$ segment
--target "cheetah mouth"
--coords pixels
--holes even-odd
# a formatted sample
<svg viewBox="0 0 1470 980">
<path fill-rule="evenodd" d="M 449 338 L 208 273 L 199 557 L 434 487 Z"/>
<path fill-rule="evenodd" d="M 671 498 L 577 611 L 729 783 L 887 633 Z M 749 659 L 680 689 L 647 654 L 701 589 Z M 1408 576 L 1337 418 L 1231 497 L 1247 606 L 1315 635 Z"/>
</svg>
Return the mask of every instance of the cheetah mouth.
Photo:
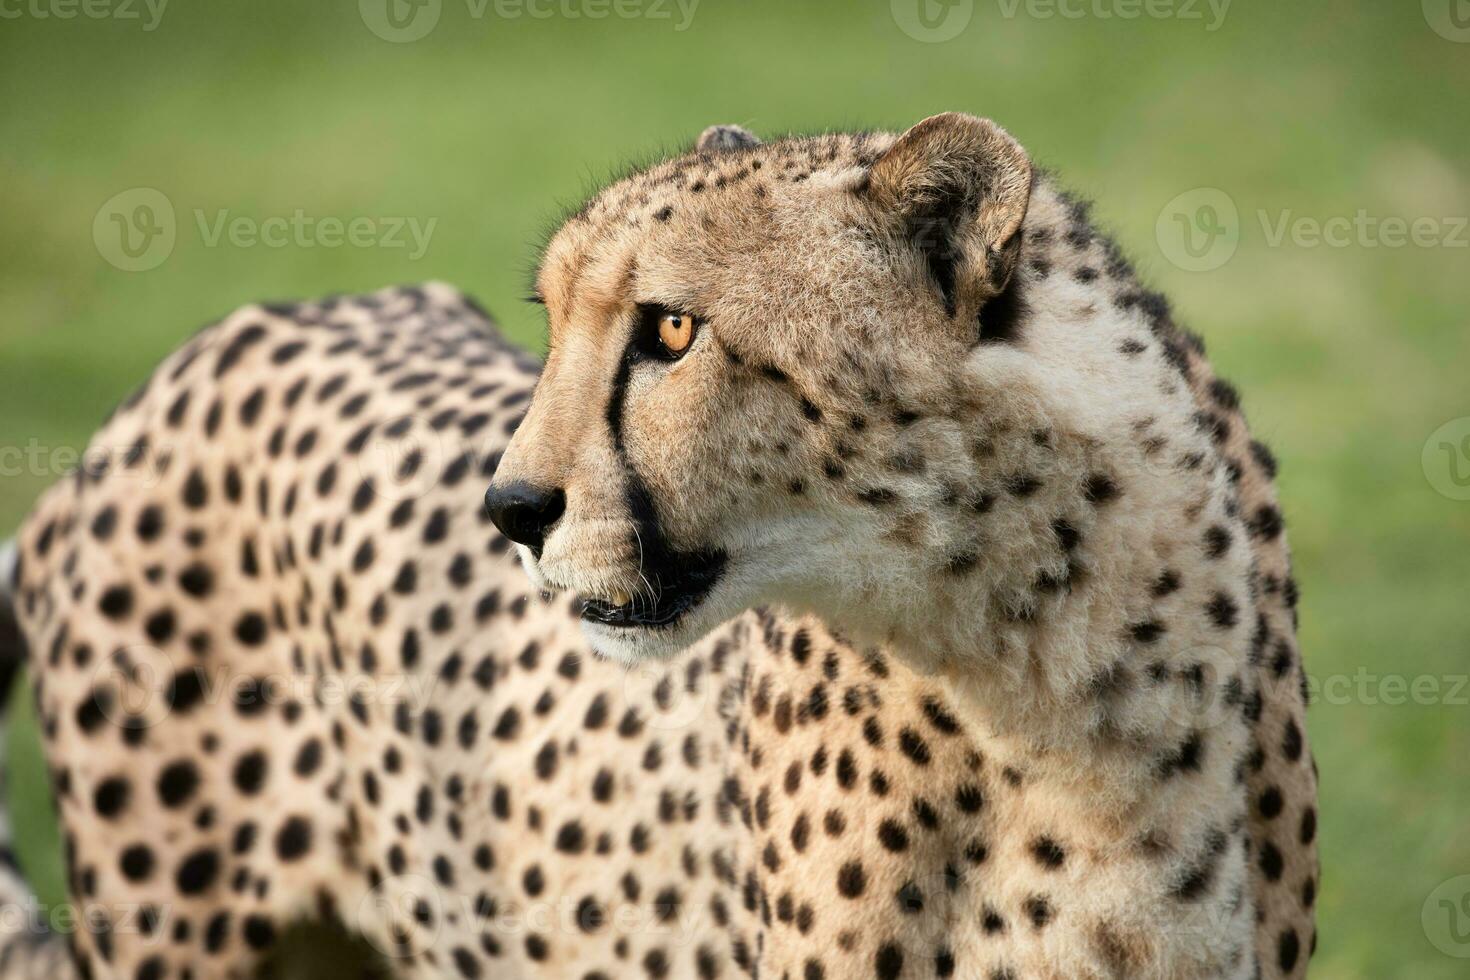
<svg viewBox="0 0 1470 980">
<path fill-rule="evenodd" d="M 683 619 L 706 598 L 720 579 L 726 564 L 726 557 L 722 550 L 680 555 L 656 571 L 645 570 L 644 575 L 650 585 L 649 592 L 633 596 L 628 602 L 616 603 L 599 598 L 582 596 L 580 614 L 583 620 L 614 628 L 629 629 L 635 628 L 658 629 L 671 627 Z"/>
</svg>

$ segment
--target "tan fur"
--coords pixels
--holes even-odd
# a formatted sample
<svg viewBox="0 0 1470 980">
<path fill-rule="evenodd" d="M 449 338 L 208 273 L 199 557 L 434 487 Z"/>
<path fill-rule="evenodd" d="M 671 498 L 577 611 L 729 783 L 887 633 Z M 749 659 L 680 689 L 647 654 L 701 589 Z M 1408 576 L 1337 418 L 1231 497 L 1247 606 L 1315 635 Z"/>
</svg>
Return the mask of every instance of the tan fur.
<svg viewBox="0 0 1470 980">
<path fill-rule="evenodd" d="M 90 467 L 49 492 L 21 532 L 17 599 L 69 850 L 71 892 L 116 927 L 75 936 L 79 959 L 95 978 L 245 977 L 295 916 L 334 915 L 391 953 L 396 975 L 443 978 L 1251 977 L 1301 976 L 1313 933 L 1315 780 L 1305 744 L 1287 546 L 1274 523 L 1269 455 L 1252 445 L 1231 391 L 1049 178 L 1033 177 L 1020 239 L 966 211 L 905 236 L 904 197 L 876 201 L 863 189 L 888 151 L 925 149 L 904 170 L 979 147 L 1018 161 L 998 128 L 950 117 L 912 138 L 838 135 L 759 146 L 732 132 L 602 193 L 551 242 L 541 277 L 553 349 L 524 422 L 535 369 L 454 292 L 441 286 L 232 314 L 174 354 L 95 437 Z M 568 508 L 528 567 L 540 582 L 598 596 L 643 589 L 646 527 L 682 548 L 727 548 L 728 570 L 682 636 L 592 637 L 618 660 L 590 657 L 573 598 L 533 591 L 478 501 L 491 475 L 565 487 Z M 706 317 L 683 360 L 628 371 L 618 452 L 607 415 L 637 301 L 666 303 Z M 990 270 L 1008 269 L 1026 302 L 1011 340 L 975 345 L 1004 285 Z M 952 316 L 923 258 L 937 234 L 960 242 Z M 285 684 L 286 697 L 242 709 L 217 684 L 262 677 Z M 626 491 L 635 475 L 650 489 L 656 522 L 635 521 Z M 55 950 L 3 940 L 0 971 Z M 163 929 L 116 928 L 139 906 L 168 910 Z M 1218 591 L 1238 605 L 1228 627 L 1204 610 Z M 209 696 L 169 708 L 197 670 Z M 140 841 L 152 848 L 147 875 L 125 860 Z M 310 824 L 310 847 L 284 832 L 293 817 Z M 192 857 L 205 850 L 219 862 L 206 881 Z M 198 784 L 167 777 L 182 761 L 196 767 Z M 1156 596 L 1163 568 L 1178 573 L 1178 587 Z M 1215 558 L 1208 534 L 1218 525 L 1230 541 Z M 126 609 L 102 596 L 127 585 Z"/>
<path fill-rule="evenodd" d="M 1221 405 L 1201 356 L 1049 180 L 1034 184 L 1023 150 L 991 123 L 952 114 L 925 121 L 902 137 L 841 135 L 699 154 L 668 162 L 606 190 L 552 240 L 538 282 L 548 306 L 553 351 L 535 402 L 496 480 L 562 488 L 568 508 L 528 567 L 539 584 L 599 596 L 647 589 L 625 496 L 633 473 L 652 490 L 660 531 L 678 549 L 728 552 L 728 572 L 700 607 L 671 629 L 590 629 L 593 645 L 620 659 L 670 655 L 742 608 L 772 602 L 834 622 L 923 674 L 939 675 L 967 730 L 987 733 L 990 752 L 1037 781 L 1008 834 L 1022 840 L 1055 825 L 1090 857 L 1065 888 L 1097 917 L 1049 930 L 1044 947 L 1009 946 L 1021 972 L 1046 968 L 1146 976 L 1250 976 L 1252 935 L 1265 965 L 1305 963 L 1316 858 L 1303 833 L 1270 845 L 1293 853 L 1277 886 L 1273 857 L 1257 857 L 1249 829 L 1255 794 L 1274 784 L 1304 820 L 1315 795 L 1301 741 L 1300 698 L 1257 664 L 1272 638 L 1290 647 L 1284 543 L 1250 523 L 1272 501 L 1231 394 Z M 638 364 L 628 373 L 621 411 L 623 450 L 610 444 L 605 412 L 640 303 L 701 315 L 707 324 L 693 351 L 672 365 Z M 1014 342 L 981 343 L 990 302 L 1014 276 L 1025 311 Z M 950 201 L 938 231 L 956 280 L 948 302 L 923 264 L 935 210 Z M 1172 894 L 1190 861 L 1209 872 L 1208 894 L 1183 901 Z M 1285 724 L 1295 725 L 1293 756 L 1262 777 L 1254 751 L 1279 756 Z M 1015 858 L 1014 888 L 1041 887 L 1032 865 Z M 1118 490 L 1117 499 L 1089 503 L 1085 488 L 1097 478 Z M 1166 572 L 1181 584 L 1155 591 Z M 1258 690 L 1270 704 L 1255 720 Z"/>
</svg>

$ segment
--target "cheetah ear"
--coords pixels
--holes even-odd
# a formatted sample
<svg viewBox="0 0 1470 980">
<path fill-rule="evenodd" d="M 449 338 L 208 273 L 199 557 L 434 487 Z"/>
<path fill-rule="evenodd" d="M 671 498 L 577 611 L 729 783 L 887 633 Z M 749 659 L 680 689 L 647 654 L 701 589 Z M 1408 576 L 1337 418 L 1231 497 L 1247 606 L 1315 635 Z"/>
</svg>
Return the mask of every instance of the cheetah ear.
<svg viewBox="0 0 1470 980">
<path fill-rule="evenodd" d="M 761 145 L 761 141 L 748 131 L 738 125 L 714 125 L 703 131 L 696 144 L 696 150 L 703 152 L 719 152 L 752 148 Z"/>
<path fill-rule="evenodd" d="M 943 297 L 947 314 L 974 316 L 985 301 L 1001 293 L 1010 279 L 1021 244 L 1020 230 L 1028 208 L 1032 184 L 1032 166 L 1028 155 L 1010 135 L 991 121 L 960 113 L 948 113 L 927 118 L 899 137 L 870 168 L 865 188 L 867 196 L 880 211 L 897 219 L 895 231 L 921 252 Z"/>
</svg>

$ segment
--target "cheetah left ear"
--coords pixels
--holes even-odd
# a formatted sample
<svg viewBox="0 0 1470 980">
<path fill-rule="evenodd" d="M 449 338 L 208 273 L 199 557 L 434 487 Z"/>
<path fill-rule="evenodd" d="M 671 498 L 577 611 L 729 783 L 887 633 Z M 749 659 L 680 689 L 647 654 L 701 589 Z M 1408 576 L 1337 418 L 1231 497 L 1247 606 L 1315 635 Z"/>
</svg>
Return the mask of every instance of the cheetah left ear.
<svg viewBox="0 0 1470 980">
<path fill-rule="evenodd" d="M 872 166 L 864 189 L 870 201 L 894 222 L 893 230 L 921 253 L 941 293 L 948 316 L 975 316 L 986 301 L 1002 292 L 1011 277 L 1020 249 L 1020 230 L 1028 209 L 1032 183 L 1032 166 L 1027 154 L 1010 135 L 991 121 L 960 113 L 948 113 L 927 118 L 899 137 Z"/>
<path fill-rule="evenodd" d="M 748 131 L 738 125 L 716 125 L 708 128 L 700 135 L 695 150 L 703 152 L 719 152 L 751 148 L 761 145 L 761 141 Z"/>
</svg>

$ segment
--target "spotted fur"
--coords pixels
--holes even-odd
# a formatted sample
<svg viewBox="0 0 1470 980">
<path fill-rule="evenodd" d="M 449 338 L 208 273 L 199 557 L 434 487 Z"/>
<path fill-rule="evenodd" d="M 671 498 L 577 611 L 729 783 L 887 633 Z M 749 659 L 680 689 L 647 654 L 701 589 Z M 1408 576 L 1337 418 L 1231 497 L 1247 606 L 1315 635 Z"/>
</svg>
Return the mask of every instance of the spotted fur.
<svg viewBox="0 0 1470 980">
<path fill-rule="evenodd" d="M 443 286 L 236 312 L 187 343 L 102 427 L 80 471 L 48 493 L 21 531 L 14 592 L 66 838 L 70 893 L 109 925 L 73 934 L 70 975 L 150 980 L 247 976 L 295 919 L 335 917 L 369 938 L 403 977 L 1066 977 L 1301 976 L 1313 938 L 1315 783 L 1305 739 L 1291 574 L 1266 449 L 1250 440 L 1235 395 L 1071 201 L 1038 177 L 1006 288 L 967 281 L 982 264 L 957 262 L 950 301 L 924 253 L 886 261 L 923 323 L 978 321 L 940 336 L 960 354 L 932 350 L 877 318 L 863 347 L 805 337 L 780 313 L 792 282 L 858 309 L 877 292 L 834 278 L 824 257 L 757 249 L 761 226 L 801 231 L 793 206 L 826 221 L 821 195 L 852 195 L 896 138 L 832 136 L 759 146 L 728 137 L 601 194 L 550 248 L 553 361 L 532 403 L 537 371 L 465 298 Z M 826 587 L 789 593 L 784 608 L 738 611 L 671 659 L 590 657 L 577 597 L 533 589 L 478 501 L 486 483 L 532 476 L 559 452 L 595 462 L 613 450 L 607 399 L 617 368 L 567 370 L 565 352 L 623 351 L 622 257 L 658 229 L 679 229 L 681 247 L 718 273 L 725 241 L 750 261 L 724 278 L 685 378 L 628 377 L 619 419 L 628 474 L 613 471 L 601 518 L 656 533 L 669 557 L 723 547 L 734 575 L 750 560 L 738 529 L 723 538 L 694 513 L 747 516 L 789 500 L 877 526 L 894 565 L 922 564 L 926 591 L 959 599 L 927 645 L 869 615 L 818 615 Z M 585 498 L 594 475 L 565 468 L 566 515 L 530 568 L 598 596 L 638 568 L 620 537 L 600 538 Z M 0 977 L 35 955 L 57 957 L 61 944 L 26 935 L 0 944 Z M 949 362 L 1016 385 L 1014 395 L 964 388 Z M 1117 404 L 1101 403 L 1070 364 L 1103 366 Z M 672 443 L 649 426 L 654 401 L 685 424 Z M 864 256 L 890 246 L 862 225 L 848 233 Z M 602 318 L 570 315 L 586 289 L 605 300 Z M 628 484 L 641 473 L 646 513 L 626 516 Z M 763 337 L 745 302 L 794 335 Z M 701 405 L 709 391 L 732 397 L 745 414 Z M 952 616 L 968 608 L 995 618 L 958 630 Z M 851 560 L 838 572 L 879 581 Z"/>
</svg>

